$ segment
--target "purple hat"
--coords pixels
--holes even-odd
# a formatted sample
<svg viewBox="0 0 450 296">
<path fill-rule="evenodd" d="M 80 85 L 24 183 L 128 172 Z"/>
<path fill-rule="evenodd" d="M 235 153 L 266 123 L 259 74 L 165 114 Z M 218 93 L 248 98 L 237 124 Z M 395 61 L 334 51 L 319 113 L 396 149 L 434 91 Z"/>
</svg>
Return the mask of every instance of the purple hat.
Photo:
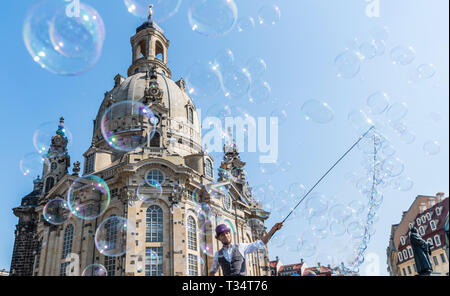
<svg viewBox="0 0 450 296">
<path fill-rule="evenodd" d="M 228 228 L 225 224 L 221 224 L 216 227 L 216 236 L 218 236 L 223 233 L 229 232 L 231 231 L 230 228 Z"/>
</svg>

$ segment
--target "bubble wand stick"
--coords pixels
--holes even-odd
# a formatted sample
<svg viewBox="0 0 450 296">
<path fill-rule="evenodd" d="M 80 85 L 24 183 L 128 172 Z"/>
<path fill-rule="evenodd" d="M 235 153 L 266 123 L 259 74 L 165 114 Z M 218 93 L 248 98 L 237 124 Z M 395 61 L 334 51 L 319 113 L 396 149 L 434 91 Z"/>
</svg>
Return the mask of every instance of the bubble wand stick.
<svg viewBox="0 0 450 296">
<path fill-rule="evenodd" d="M 342 155 L 326 173 L 318 180 L 315 184 L 296 205 L 287 216 L 281 223 L 282 224 L 288 219 L 297 208 L 305 199 L 319 184 L 342 160 L 352 151 L 367 134 L 375 128 L 373 125 L 370 129 L 361 136 L 360 137 L 357 142 L 356 142 Z"/>
</svg>

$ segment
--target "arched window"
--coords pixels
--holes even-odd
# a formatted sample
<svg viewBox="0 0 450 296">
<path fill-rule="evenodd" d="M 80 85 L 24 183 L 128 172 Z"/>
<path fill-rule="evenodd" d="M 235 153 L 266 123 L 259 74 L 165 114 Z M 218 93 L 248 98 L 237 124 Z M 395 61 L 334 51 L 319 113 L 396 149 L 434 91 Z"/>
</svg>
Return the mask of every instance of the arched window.
<svg viewBox="0 0 450 296">
<path fill-rule="evenodd" d="M 164 59 L 164 48 L 162 44 L 158 41 L 156 41 L 155 46 L 155 58 L 161 60 L 159 61 L 165 62 Z"/>
<path fill-rule="evenodd" d="M 188 122 L 192 124 L 194 123 L 193 109 L 189 107 L 188 110 L 188 115 L 187 113 L 188 118 Z"/>
<path fill-rule="evenodd" d="M 155 132 L 155 133 L 151 139 L 150 142 L 150 147 L 159 148 L 160 146 L 160 136 L 159 132 Z"/>
<path fill-rule="evenodd" d="M 208 159 L 206 159 L 205 164 L 205 172 L 206 176 L 210 178 L 214 178 L 213 171 L 213 167 L 212 162 Z"/>
<path fill-rule="evenodd" d="M 152 180 L 156 181 L 160 184 L 162 185 L 164 183 L 165 179 L 164 175 L 163 174 L 160 170 L 154 169 L 148 171 L 145 178 L 146 178 L 147 182 L 151 181 Z"/>
<path fill-rule="evenodd" d="M 146 242 L 163 242 L 163 213 L 162 209 L 158 206 L 151 206 L 147 209 L 146 216 Z"/>
<path fill-rule="evenodd" d="M 45 193 L 49 192 L 50 190 L 54 185 L 55 181 L 53 177 L 48 177 L 45 184 Z"/>
<path fill-rule="evenodd" d="M 71 253 L 72 249 L 73 236 L 74 228 L 72 224 L 71 224 L 66 227 L 64 235 L 64 239 L 62 253 L 62 259 L 64 259 L 68 256 L 67 255 Z"/>
<path fill-rule="evenodd" d="M 137 47 L 136 54 L 136 58 L 139 59 L 145 57 L 146 57 L 146 45 L 145 41 L 141 41 Z"/>
<path fill-rule="evenodd" d="M 189 216 L 187 220 L 187 232 L 188 244 L 188 248 L 193 251 L 197 251 L 197 231 L 195 219 L 191 216 Z"/>
</svg>

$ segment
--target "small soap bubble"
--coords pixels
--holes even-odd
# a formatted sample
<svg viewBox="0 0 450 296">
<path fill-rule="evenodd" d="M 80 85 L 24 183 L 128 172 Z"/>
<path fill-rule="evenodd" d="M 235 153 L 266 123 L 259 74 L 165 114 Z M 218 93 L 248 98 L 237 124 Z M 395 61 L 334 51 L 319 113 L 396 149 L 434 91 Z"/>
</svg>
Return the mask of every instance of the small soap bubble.
<svg viewBox="0 0 450 296">
<path fill-rule="evenodd" d="M 271 94 L 271 88 L 268 82 L 261 80 L 255 80 L 251 85 L 249 93 L 250 102 L 258 104 L 263 104 L 269 102 Z"/>
<path fill-rule="evenodd" d="M 390 104 L 390 100 L 388 94 L 384 92 L 376 92 L 369 96 L 367 100 L 367 104 L 370 109 L 371 114 L 376 114 L 376 115 L 384 113 L 386 111 Z"/>
<path fill-rule="evenodd" d="M 147 19 L 149 14 L 149 3 L 153 3 L 152 15 L 152 19 L 157 22 L 163 22 L 165 21 L 177 13 L 183 0 L 153 0 L 150 2 L 147 0 L 124 0 L 124 3 L 129 13 L 130 13 L 142 19 Z"/>
<path fill-rule="evenodd" d="M 108 274 L 107 270 L 103 265 L 99 264 L 90 264 L 92 265 L 88 265 L 83 271 L 81 275 L 82 276 L 108 276 Z"/>
<path fill-rule="evenodd" d="M 266 5 L 262 7 L 261 7 L 258 12 L 258 20 L 260 25 L 273 25 L 277 24 L 280 20 L 281 14 L 280 9 L 278 6 L 274 5 Z"/>
<path fill-rule="evenodd" d="M 427 79 L 431 78 L 435 75 L 436 71 L 436 67 L 432 64 L 422 64 L 417 67 L 417 72 L 420 79 Z"/>
<path fill-rule="evenodd" d="M 439 154 L 441 149 L 440 147 L 440 143 L 439 142 L 435 140 L 431 140 L 431 141 L 426 142 L 423 147 L 424 152 L 428 155 L 431 156 L 433 156 Z"/>
<path fill-rule="evenodd" d="M 355 130 L 358 134 L 360 134 L 367 131 L 373 126 L 373 122 L 371 118 L 369 118 L 363 110 L 354 110 L 349 113 L 348 118 L 348 119 Z"/>
<path fill-rule="evenodd" d="M 393 188 L 397 190 L 403 191 L 407 191 L 411 190 L 414 184 L 413 180 L 409 177 L 404 176 L 400 176 L 400 177 L 394 180 L 393 183 Z"/>
<path fill-rule="evenodd" d="M 359 52 L 361 56 L 364 60 L 370 60 L 377 56 L 377 49 L 374 43 L 368 42 L 366 41 L 361 44 L 359 48 Z"/>
<path fill-rule="evenodd" d="M 263 59 L 254 57 L 248 60 L 246 64 L 246 68 L 247 68 L 250 75 L 255 78 L 260 77 L 266 73 L 267 67 L 266 63 Z"/>
<path fill-rule="evenodd" d="M 386 116 L 390 122 L 396 122 L 401 120 L 405 118 L 408 113 L 408 107 L 406 103 L 405 102 L 399 103 L 397 102 L 390 106 L 386 113 Z"/>
<path fill-rule="evenodd" d="M 250 17 L 242 17 L 238 19 L 237 24 L 237 28 L 238 32 L 244 32 L 255 28 L 255 22 L 254 18 Z"/>
<path fill-rule="evenodd" d="M 370 34 L 373 39 L 373 40 L 380 41 L 386 41 L 389 37 L 389 31 L 388 27 L 384 26 L 382 27 L 375 27 L 370 30 Z"/>
<path fill-rule="evenodd" d="M 397 46 L 391 50 L 390 55 L 391 59 L 394 64 L 403 65 L 407 65 L 414 61 L 416 55 L 415 51 L 411 46 L 407 47 L 403 46 Z"/>
<path fill-rule="evenodd" d="M 318 216 L 323 214 L 327 211 L 328 207 L 328 203 L 327 199 L 325 195 L 320 193 L 314 193 L 309 196 L 309 197 L 306 202 L 306 206 L 308 214 L 311 216 Z"/>
<path fill-rule="evenodd" d="M 389 157 L 382 162 L 382 169 L 384 173 L 391 177 L 395 177 L 400 175 L 403 173 L 404 169 L 404 165 L 399 158 L 391 157 Z"/>
<path fill-rule="evenodd" d="M 342 53 L 336 57 L 334 62 L 337 69 L 337 76 L 340 78 L 345 78 L 349 79 L 355 77 L 359 73 L 361 65 L 361 57 L 354 51 L 350 50 L 346 50 L 346 51 Z"/>
<path fill-rule="evenodd" d="M 211 98 L 215 96 L 219 91 L 221 86 L 220 84 L 220 80 L 214 65 L 208 64 L 196 63 L 190 67 L 186 76 L 187 89 L 189 94 L 195 97 L 202 98 Z"/>
<path fill-rule="evenodd" d="M 288 113 L 287 108 L 286 108 L 282 106 L 271 111 L 270 117 L 273 117 L 278 119 L 278 125 L 282 125 L 285 124 L 288 119 Z"/>
<path fill-rule="evenodd" d="M 221 71 L 223 71 L 230 68 L 234 65 L 235 58 L 234 54 L 231 49 L 223 49 L 217 53 L 214 59 L 214 70 Z"/>
<path fill-rule="evenodd" d="M 234 66 L 222 72 L 222 77 L 223 87 L 224 93 L 227 98 L 239 98 L 247 94 L 250 88 L 251 84 L 251 77 L 248 72 L 247 69 Z"/>
<path fill-rule="evenodd" d="M 328 103 L 316 100 L 310 100 L 302 104 L 301 111 L 304 115 L 306 120 L 311 120 L 317 123 L 321 124 L 325 124 L 331 122 L 334 118 L 334 112 Z"/>
<path fill-rule="evenodd" d="M 234 0 L 193 0 L 188 12 L 188 19 L 192 30 L 207 37 L 219 37 L 231 31 L 237 22 L 238 12 L 237 6 Z"/>
<path fill-rule="evenodd" d="M 33 144 L 38 153 L 43 155 L 47 155 L 52 157 L 56 157 L 62 155 L 67 151 L 63 147 L 69 148 L 72 142 L 72 135 L 68 129 L 63 124 L 57 125 L 53 122 L 46 122 L 39 125 L 39 126 L 35 131 L 33 135 Z M 61 147 L 59 151 L 50 151 L 50 146 L 53 144 Z M 60 139 L 54 138 L 56 135 L 61 135 Z M 54 140 L 52 144 L 52 137 Z"/>
<path fill-rule="evenodd" d="M 34 179 L 41 175 L 46 175 L 50 170 L 50 162 L 47 157 L 35 152 L 26 154 L 21 160 L 19 164 L 20 170 L 23 176 L 30 177 Z"/>
<path fill-rule="evenodd" d="M 113 216 L 112 217 L 105 219 L 98 227 L 95 234 L 95 244 L 98 250 L 102 255 L 107 256 L 117 257 L 125 254 L 130 249 L 133 244 L 127 242 L 131 242 L 135 241 L 136 237 L 136 232 L 133 226 L 133 224 L 126 219 L 121 217 Z"/>
</svg>

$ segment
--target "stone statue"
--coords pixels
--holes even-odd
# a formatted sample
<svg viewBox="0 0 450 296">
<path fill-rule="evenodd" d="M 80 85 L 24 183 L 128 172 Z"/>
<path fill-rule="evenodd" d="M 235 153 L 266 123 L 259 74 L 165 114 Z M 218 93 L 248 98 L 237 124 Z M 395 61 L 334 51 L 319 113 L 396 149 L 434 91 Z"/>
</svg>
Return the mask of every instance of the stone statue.
<svg viewBox="0 0 450 296">
<path fill-rule="evenodd" d="M 430 244 L 422 238 L 418 232 L 417 228 L 412 227 L 410 231 L 410 239 L 418 274 L 421 275 L 430 275 L 433 271 L 432 264 L 430 258 L 431 253 Z"/>
</svg>

